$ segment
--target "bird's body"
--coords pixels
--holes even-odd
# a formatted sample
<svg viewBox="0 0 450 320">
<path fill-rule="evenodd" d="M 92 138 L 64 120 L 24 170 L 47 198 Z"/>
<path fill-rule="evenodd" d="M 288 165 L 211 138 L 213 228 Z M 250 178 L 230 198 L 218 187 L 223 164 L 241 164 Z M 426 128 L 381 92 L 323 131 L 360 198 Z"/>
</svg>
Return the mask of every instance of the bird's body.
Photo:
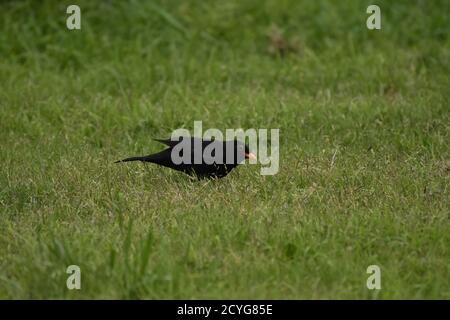
<svg viewBox="0 0 450 320">
<path fill-rule="evenodd" d="M 246 158 L 251 158 L 255 157 L 244 143 L 236 140 L 227 141 L 211 140 L 204 140 L 197 138 L 187 137 L 182 137 L 178 140 L 163 140 L 155 139 L 169 147 L 160 152 L 146 156 L 131 157 L 116 162 L 140 161 L 153 163 L 195 176 L 199 179 L 208 178 L 220 178 L 224 177 L 233 169 Z"/>
</svg>

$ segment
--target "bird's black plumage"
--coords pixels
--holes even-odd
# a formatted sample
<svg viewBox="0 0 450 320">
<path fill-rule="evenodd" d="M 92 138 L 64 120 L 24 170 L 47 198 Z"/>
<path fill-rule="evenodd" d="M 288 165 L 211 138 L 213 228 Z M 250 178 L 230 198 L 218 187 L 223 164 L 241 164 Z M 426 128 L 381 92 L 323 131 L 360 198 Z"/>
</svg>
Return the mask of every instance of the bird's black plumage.
<svg viewBox="0 0 450 320">
<path fill-rule="evenodd" d="M 203 140 L 198 138 L 188 137 L 180 137 L 179 140 L 175 140 L 167 139 L 168 140 L 154 139 L 168 146 L 169 147 L 160 152 L 146 156 L 140 156 L 127 158 L 116 162 L 140 161 L 145 162 L 150 162 L 192 175 L 200 179 L 205 178 L 221 178 L 225 176 L 240 163 L 246 159 L 255 157 L 249 150 L 245 144 L 237 140 L 226 141 L 214 140 Z"/>
</svg>

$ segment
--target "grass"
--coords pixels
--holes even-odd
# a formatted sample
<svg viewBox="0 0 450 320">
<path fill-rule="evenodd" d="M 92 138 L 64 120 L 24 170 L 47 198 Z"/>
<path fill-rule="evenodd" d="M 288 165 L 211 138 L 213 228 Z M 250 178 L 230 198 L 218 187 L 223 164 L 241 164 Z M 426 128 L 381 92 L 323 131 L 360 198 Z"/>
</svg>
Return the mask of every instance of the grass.
<svg viewBox="0 0 450 320">
<path fill-rule="evenodd" d="M 368 1 L 175 1 L 139 2 L 77 1 L 82 11 L 82 30 L 69 32 L 65 26 L 67 1 L 29 1 L 5 1 L 0 6 L 0 298 L 63 299 L 111 298 L 190 299 L 204 298 L 347 299 L 450 299 L 450 208 L 449 187 L 450 157 L 450 51 L 449 1 L 378 1 L 382 14 L 382 30 L 369 32 L 365 25 Z M 151 153 L 163 147 L 150 139 L 168 137 L 174 128 L 192 128 L 194 120 L 203 120 L 203 128 L 280 128 L 280 172 L 273 176 L 260 176 L 258 166 L 241 166 L 222 180 L 195 183 L 177 172 L 137 163 L 116 166 L 113 161 L 130 155 Z M 66 267 L 72 264 L 81 266 L 81 290 L 66 289 Z M 381 266 L 381 290 L 366 289 L 367 267 L 374 264 Z"/>
</svg>

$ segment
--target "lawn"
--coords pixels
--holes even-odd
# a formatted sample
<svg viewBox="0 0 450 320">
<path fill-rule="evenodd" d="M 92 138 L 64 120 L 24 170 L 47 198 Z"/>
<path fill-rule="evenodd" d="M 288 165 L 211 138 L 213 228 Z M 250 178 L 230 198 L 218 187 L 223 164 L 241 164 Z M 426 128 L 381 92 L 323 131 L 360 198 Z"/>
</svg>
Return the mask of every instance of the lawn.
<svg viewBox="0 0 450 320">
<path fill-rule="evenodd" d="M 381 30 L 366 29 L 367 7 L 372 1 L 142 1 L 76 1 L 81 9 L 81 30 L 66 29 L 66 7 L 74 1 L 19 1 L 0 2 L 0 298 L 61 299 L 115 298 L 134 299 L 225 299 L 236 298 L 263 299 L 450 299 L 450 1 L 378 1 L 382 18 Z M 116 159 L 159 151 L 164 147 L 151 138 L 167 138 L 177 127 L 191 129 L 198 119 L 205 128 L 279 128 L 280 172 L 262 177 L 259 165 L 241 165 L 222 180 L 197 181 L 170 169 L 139 163 L 113 164 Z M 78 265 L 81 270 L 81 290 L 69 290 L 66 285 L 68 265 Z M 369 290 L 366 286 L 368 265 L 381 267 L 381 290 Z"/>
</svg>

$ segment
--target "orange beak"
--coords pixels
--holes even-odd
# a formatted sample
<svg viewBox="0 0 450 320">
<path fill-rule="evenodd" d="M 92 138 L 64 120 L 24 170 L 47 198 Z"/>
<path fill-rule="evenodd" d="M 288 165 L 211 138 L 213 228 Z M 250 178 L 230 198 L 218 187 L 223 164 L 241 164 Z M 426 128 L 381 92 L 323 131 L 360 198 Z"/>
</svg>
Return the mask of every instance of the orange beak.
<svg viewBox="0 0 450 320">
<path fill-rule="evenodd" d="M 250 152 L 249 153 L 245 153 L 245 157 L 246 159 L 257 160 L 256 155 Z"/>
</svg>

